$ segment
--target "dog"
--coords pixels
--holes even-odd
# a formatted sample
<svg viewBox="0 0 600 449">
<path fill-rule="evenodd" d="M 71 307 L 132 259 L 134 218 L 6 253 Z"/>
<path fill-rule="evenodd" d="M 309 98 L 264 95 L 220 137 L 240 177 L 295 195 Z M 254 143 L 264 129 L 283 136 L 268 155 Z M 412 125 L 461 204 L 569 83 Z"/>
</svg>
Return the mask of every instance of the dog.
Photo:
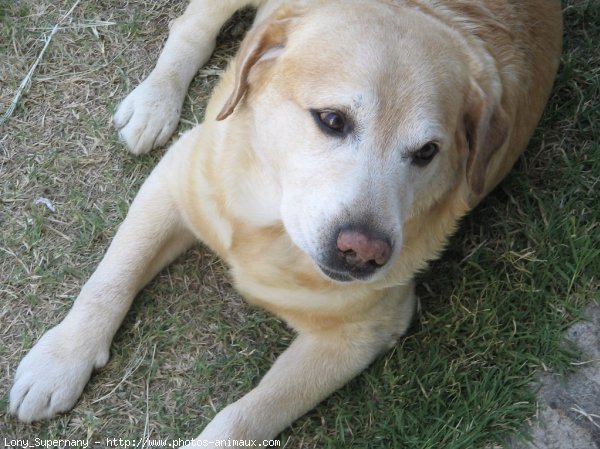
<svg viewBox="0 0 600 449">
<path fill-rule="evenodd" d="M 248 5 L 257 8 L 256 20 L 209 101 L 204 123 L 187 132 L 172 145 L 141 188 L 101 263 L 83 287 L 67 317 L 43 336 L 20 363 L 10 395 L 10 411 L 25 423 L 50 417 L 73 408 L 93 370 L 107 364 L 111 341 L 138 291 L 165 266 L 199 239 L 228 262 L 236 288 L 251 302 L 281 317 L 298 333 L 296 338 L 252 391 L 219 412 L 189 447 L 225 439 L 270 439 L 364 369 L 407 330 L 415 307 L 414 276 L 439 254 L 461 218 L 503 179 L 527 144 L 547 102 L 558 64 L 561 47 L 562 21 L 559 1 L 549 0 L 303 0 L 192 0 L 183 15 L 172 23 L 168 39 L 153 71 L 119 106 L 113 121 L 130 151 L 139 155 L 165 143 L 175 129 L 187 87 L 200 66 L 210 57 L 221 25 L 237 10 Z"/>
</svg>

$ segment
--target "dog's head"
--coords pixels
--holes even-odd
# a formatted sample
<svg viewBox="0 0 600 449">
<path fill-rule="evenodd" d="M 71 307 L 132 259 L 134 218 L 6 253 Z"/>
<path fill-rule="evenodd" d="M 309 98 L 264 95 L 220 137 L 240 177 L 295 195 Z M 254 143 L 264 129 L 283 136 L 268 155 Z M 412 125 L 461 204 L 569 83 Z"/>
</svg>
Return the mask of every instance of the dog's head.
<svg viewBox="0 0 600 449">
<path fill-rule="evenodd" d="M 252 30 L 242 44 L 237 61 L 235 87 L 218 118 L 224 120 L 238 107 L 245 108 L 252 118 L 253 147 L 265 168 L 265 176 L 271 176 L 279 187 L 280 217 L 293 242 L 310 256 L 326 276 L 337 281 L 369 281 L 379 279 L 397 260 L 402 248 L 412 243 L 404 240 L 403 229 L 406 222 L 417 217 L 426 223 L 428 210 L 463 183 L 475 197 L 484 191 L 486 168 L 492 154 L 503 142 L 507 132 L 504 114 L 499 104 L 500 86 L 481 76 L 482 67 L 476 68 L 460 36 L 431 15 L 384 1 L 332 0 L 314 3 L 310 8 L 283 8 Z"/>
</svg>

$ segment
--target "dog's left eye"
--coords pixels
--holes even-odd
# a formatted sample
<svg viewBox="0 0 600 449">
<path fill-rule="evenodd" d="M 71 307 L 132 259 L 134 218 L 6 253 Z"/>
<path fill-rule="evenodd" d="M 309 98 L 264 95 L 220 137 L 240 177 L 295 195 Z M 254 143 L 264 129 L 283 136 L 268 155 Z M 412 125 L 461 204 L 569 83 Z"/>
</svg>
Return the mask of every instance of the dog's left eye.
<svg viewBox="0 0 600 449">
<path fill-rule="evenodd" d="M 346 134 L 348 128 L 345 116 L 339 112 L 331 110 L 311 110 L 312 114 L 320 128 L 327 133 L 336 136 L 342 136 Z"/>
<path fill-rule="evenodd" d="M 439 145 L 435 142 L 429 142 L 426 144 L 413 154 L 412 162 L 419 167 L 423 167 L 429 164 L 437 154 L 439 151 Z"/>
</svg>

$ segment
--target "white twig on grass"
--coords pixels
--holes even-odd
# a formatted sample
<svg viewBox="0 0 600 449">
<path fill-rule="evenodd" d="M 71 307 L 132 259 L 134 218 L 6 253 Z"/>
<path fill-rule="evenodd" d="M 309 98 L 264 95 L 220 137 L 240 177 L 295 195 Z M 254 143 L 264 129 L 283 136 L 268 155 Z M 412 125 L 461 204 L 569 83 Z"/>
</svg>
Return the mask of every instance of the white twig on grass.
<svg viewBox="0 0 600 449">
<path fill-rule="evenodd" d="M 62 16 L 58 23 L 53 27 L 49 35 L 44 37 L 45 44 L 37 58 L 20 84 L 11 103 L 5 113 L 0 118 L 0 125 L 4 124 L 13 113 L 21 97 L 24 90 L 31 80 L 35 71 L 41 60 L 53 37 L 60 28 L 60 26 L 65 19 L 69 16 L 80 2 L 80 0 L 77 0 L 68 12 Z"/>
<path fill-rule="evenodd" d="M 24 90 L 30 81 L 32 77 L 34 72 L 41 60 L 45 52 L 49 45 L 51 40 L 54 35 L 58 30 L 58 24 L 53 27 L 53 28 L 49 36 L 45 38 L 45 44 L 41 51 L 36 60 L 33 64 L 25 77 L 20 84 L 11 103 L 6 111 L 2 117 L 0 117 L 0 126 L 11 116 L 15 109 L 19 101 Z"/>
<path fill-rule="evenodd" d="M 62 25 L 58 27 L 58 31 L 71 30 L 78 30 L 90 28 L 113 26 L 117 23 L 112 21 L 94 20 L 84 20 L 79 23 L 75 23 L 68 25 Z M 50 31 L 53 29 L 49 27 L 37 27 L 28 29 L 32 31 L 37 31 L 41 30 Z"/>
<path fill-rule="evenodd" d="M 56 211 L 55 207 L 49 199 L 44 197 L 39 197 L 34 200 L 34 204 L 36 205 L 41 204 L 45 205 L 51 212 L 55 213 Z"/>
</svg>

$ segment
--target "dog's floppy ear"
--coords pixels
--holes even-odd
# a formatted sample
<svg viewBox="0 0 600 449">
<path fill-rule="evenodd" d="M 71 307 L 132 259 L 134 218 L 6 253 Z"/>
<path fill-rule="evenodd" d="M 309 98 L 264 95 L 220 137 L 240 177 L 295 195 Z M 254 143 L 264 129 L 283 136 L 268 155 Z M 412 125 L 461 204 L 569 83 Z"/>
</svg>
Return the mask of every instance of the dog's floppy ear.
<svg viewBox="0 0 600 449">
<path fill-rule="evenodd" d="M 285 46 L 290 26 L 293 19 L 299 15 L 299 7 L 284 6 L 280 8 L 263 22 L 249 32 L 241 44 L 236 60 L 235 82 L 233 91 L 218 115 L 216 120 L 223 120 L 230 116 L 244 96 L 249 86 L 249 76 L 253 67 L 262 60 L 272 59 L 277 52 Z"/>
<path fill-rule="evenodd" d="M 493 155 L 504 143 L 508 135 L 508 116 L 500 104 L 500 97 L 489 92 L 493 89 L 484 89 L 481 84 L 472 81 L 467 103 L 465 118 L 465 128 L 469 151 L 466 170 L 467 181 L 472 192 L 478 196 L 482 194 L 485 186 L 486 172 L 489 163 Z"/>
</svg>

